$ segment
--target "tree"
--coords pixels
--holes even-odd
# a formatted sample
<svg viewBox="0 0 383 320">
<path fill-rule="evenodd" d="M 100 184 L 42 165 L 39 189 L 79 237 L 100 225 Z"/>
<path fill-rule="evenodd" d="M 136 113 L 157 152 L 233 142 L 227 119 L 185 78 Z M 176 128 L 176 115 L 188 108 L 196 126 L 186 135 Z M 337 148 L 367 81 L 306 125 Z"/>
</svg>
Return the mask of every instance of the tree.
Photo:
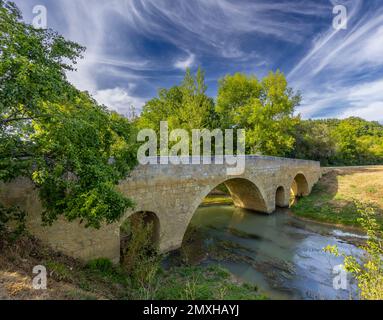
<svg viewBox="0 0 383 320">
<path fill-rule="evenodd" d="M 320 161 L 322 165 L 328 165 L 333 159 L 336 153 L 336 147 L 335 140 L 332 138 L 329 126 L 322 122 L 307 120 L 302 120 L 294 127 L 294 139 L 295 141 L 293 150 L 289 153 L 289 157 L 301 159 L 307 159 Z"/>
<path fill-rule="evenodd" d="M 295 94 L 292 89 L 288 87 L 287 82 L 284 76 L 280 71 L 275 72 L 271 72 L 264 78 L 260 81 L 254 76 L 248 76 L 239 73 L 225 76 L 219 83 L 216 111 L 219 115 L 223 127 L 226 128 L 238 127 L 246 130 L 246 140 L 248 148 L 248 152 L 265 154 L 270 155 L 282 156 L 292 149 L 294 142 L 292 131 L 297 120 L 293 115 L 294 109 L 299 103 L 301 98 L 299 94 Z"/>
<path fill-rule="evenodd" d="M 41 199 L 45 209 L 42 219 L 47 223 L 52 223 L 59 215 L 63 215 L 69 220 L 80 219 L 85 221 L 86 226 L 99 227 L 102 222 L 112 222 L 118 219 L 128 207 L 133 205 L 132 201 L 116 191 L 115 186 L 127 173 L 135 163 L 135 147 L 131 142 L 133 130 L 127 120 L 99 105 L 86 93 L 79 91 L 67 81 L 66 72 L 74 70 L 74 66 L 84 50 L 80 45 L 65 39 L 52 30 L 36 29 L 22 21 L 22 17 L 17 7 L 11 2 L 0 0 L 0 171 L 0 180 L 7 181 L 21 175 L 31 178 L 38 188 Z"/>
<path fill-rule="evenodd" d="M 379 164 L 383 164 L 383 126 L 376 122 L 367 121 L 360 118 L 352 117 L 345 119 L 341 119 L 301 120 L 294 129 L 295 144 L 294 149 L 289 153 L 289 157 L 293 157 L 320 161 L 324 165 L 358 165 Z"/>
<path fill-rule="evenodd" d="M 357 128 L 350 123 L 342 120 L 333 133 L 335 138 L 337 142 L 337 147 L 341 160 L 346 161 L 350 164 L 356 164 L 358 163 L 357 159 L 358 155 L 357 134 Z"/>
<path fill-rule="evenodd" d="M 181 84 L 167 89 L 160 89 L 158 93 L 158 97 L 153 98 L 146 103 L 140 116 L 137 123 L 139 128 L 149 128 L 153 129 L 157 132 L 159 132 L 160 121 L 168 121 L 169 126 L 169 130 L 178 129 L 185 129 L 190 132 L 193 129 L 208 128 L 206 129 L 214 128 L 218 125 L 214 110 L 214 100 L 206 95 L 206 88 L 204 77 L 204 73 L 200 67 L 194 77 L 188 68 Z"/>
<path fill-rule="evenodd" d="M 382 155 L 383 153 L 381 146 L 383 127 L 375 122 L 371 122 L 355 117 L 351 117 L 346 119 L 341 120 L 332 132 L 334 138 L 338 149 L 336 160 L 341 163 L 349 165 L 382 163 L 383 159 Z"/>
</svg>

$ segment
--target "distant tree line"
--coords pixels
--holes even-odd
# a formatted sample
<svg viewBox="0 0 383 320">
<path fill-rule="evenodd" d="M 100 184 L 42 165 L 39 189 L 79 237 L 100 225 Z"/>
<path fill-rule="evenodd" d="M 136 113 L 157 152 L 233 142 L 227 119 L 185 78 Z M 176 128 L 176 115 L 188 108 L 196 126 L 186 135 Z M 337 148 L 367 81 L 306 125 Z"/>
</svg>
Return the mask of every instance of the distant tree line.
<svg viewBox="0 0 383 320">
<path fill-rule="evenodd" d="M 369 121 L 356 117 L 352 117 L 345 119 L 301 120 L 294 129 L 294 137 L 295 141 L 294 146 L 288 156 L 299 158 L 316 160 L 321 162 L 322 165 L 366 165 L 383 164 L 383 125 L 375 121 Z"/>
</svg>

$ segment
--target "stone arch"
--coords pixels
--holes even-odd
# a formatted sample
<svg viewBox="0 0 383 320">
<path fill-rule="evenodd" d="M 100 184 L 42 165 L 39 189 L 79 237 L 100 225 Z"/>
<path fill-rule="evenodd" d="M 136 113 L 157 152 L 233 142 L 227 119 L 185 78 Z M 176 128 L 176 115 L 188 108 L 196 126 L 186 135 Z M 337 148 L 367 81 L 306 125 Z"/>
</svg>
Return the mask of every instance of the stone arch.
<svg viewBox="0 0 383 320">
<path fill-rule="evenodd" d="M 300 197 L 308 195 L 310 190 L 309 189 L 309 185 L 307 180 L 304 174 L 302 173 L 298 173 L 294 178 L 291 184 L 291 192 L 294 196 L 295 197 Z"/>
<path fill-rule="evenodd" d="M 185 229 L 185 231 L 191 220 L 193 215 L 204 199 L 213 189 L 222 184 L 225 184 L 227 187 L 233 200 L 235 206 L 241 208 L 250 210 L 255 211 L 267 213 L 269 212 L 266 201 L 266 197 L 261 187 L 257 184 L 246 178 L 227 178 L 219 182 L 218 182 L 213 185 L 206 186 L 200 194 L 196 198 L 189 208 Z"/>
<path fill-rule="evenodd" d="M 228 189 L 233 200 L 235 206 L 237 207 L 260 212 L 266 212 L 268 211 L 266 202 L 266 198 L 263 196 L 262 192 L 258 186 L 250 180 L 242 178 L 235 178 L 224 181 L 224 183 Z"/>
<path fill-rule="evenodd" d="M 184 227 L 179 229 L 179 246 L 181 245 L 188 227 L 197 209 L 201 204 L 206 196 L 213 190 L 221 184 L 225 184 L 229 191 L 234 203 L 235 207 L 241 208 L 257 212 L 269 213 L 265 195 L 262 188 L 248 178 L 229 178 L 213 185 L 206 186 L 200 194 L 196 198 L 189 208 L 189 210 L 186 216 Z"/>
<path fill-rule="evenodd" d="M 160 235 L 160 222 L 159 218 L 157 214 L 151 211 L 136 211 L 130 215 L 121 222 L 119 230 L 120 236 L 120 257 L 122 252 L 126 246 L 129 241 L 131 236 L 130 232 L 134 232 L 134 228 L 141 220 L 146 225 L 150 223 L 154 224 L 151 236 L 151 240 L 155 247 L 159 247 Z M 127 223 L 129 220 L 130 224 Z"/>
<path fill-rule="evenodd" d="M 275 201 L 276 207 L 286 207 L 286 199 L 285 188 L 283 186 L 279 186 L 276 190 L 275 195 Z"/>
<path fill-rule="evenodd" d="M 203 188 L 202 191 L 196 198 L 190 207 L 191 214 L 193 215 L 195 211 L 200 205 L 205 197 L 213 190 L 221 184 L 225 184 L 228 189 L 233 200 L 235 206 L 241 208 L 260 212 L 269 213 L 268 207 L 266 201 L 267 197 L 260 184 L 249 179 L 245 178 L 226 178 L 219 182 L 217 182 L 213 185 L 209 185 Z"/>
</svg>

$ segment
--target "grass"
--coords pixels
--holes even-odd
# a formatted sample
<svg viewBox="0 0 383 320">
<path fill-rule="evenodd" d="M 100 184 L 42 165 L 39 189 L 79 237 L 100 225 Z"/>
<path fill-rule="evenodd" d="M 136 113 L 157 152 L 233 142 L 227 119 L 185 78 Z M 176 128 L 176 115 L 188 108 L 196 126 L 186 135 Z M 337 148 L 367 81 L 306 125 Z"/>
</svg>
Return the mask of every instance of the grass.
<svg viewBox="0 0 383 320">
<path fill-rule="evenodd" d="M 354 204 L 354 200 L 370 203 L 376 210 L 377 214 L 377 220 L 383 231 L 383 167 L 351 168 L 341 168 L 330 170 L 325 174 L 314 187 L 310 195 L 301 199 L 291 208 L 293 213 L 298 216 L 322 222 L 361 228 L 358 220 L 359 216 Z"/>
<path fill-rule="evenodd" d="M 207 195 L 209 196 L 205 197 L 202 203 L 203 206 L 214 205 L 229 205 L 233 204 L 232 198 L 230 196 L 222 195 Z"/>
<path fill-rule="evenodd" d="M 219 266 L 213 265 L 208 267 L 188 266 L 174 268 L 167 272 L 162 279 L 162 284 L 155 296 L 158 299 L 175 299 L 198 300 L 209 300 L 213 299 L 222 300 L 257 300 L 266 299 L 266 297 L 257 293 L 257 287 L 247 284 L 241 284 L 234 282 L 229 272 Z"/>
<path fill-rule="evenodd" d="M 68 257 L 45 246 L 40 241 L 26 235 L 2 248 L 0 258 L 0 283 L 5 285 L 0 287 L 0 298 L 15 299 L 37 299 L 84 300 L 107 299 L 113 300 L 134 299 L 152 299 L 156 300 L 167 299 L 265 299 L 266 297 L 257 293 L 257 288 L 248 284 L 242 284 L 235 280 L 228 271 L 218 266 L 176 266 L 165 270 L 160 266 L 150 282 L 137 284 L 126 271 L 119 265 L 115 265 L 106 259 L 93 260 L 85 264 L 75 259 Z M 32 289 L 31 271 L 35 265 L 43 265 L 47 268 L 48 276 L 48 290 L 36 290 Z"/>
</svg>

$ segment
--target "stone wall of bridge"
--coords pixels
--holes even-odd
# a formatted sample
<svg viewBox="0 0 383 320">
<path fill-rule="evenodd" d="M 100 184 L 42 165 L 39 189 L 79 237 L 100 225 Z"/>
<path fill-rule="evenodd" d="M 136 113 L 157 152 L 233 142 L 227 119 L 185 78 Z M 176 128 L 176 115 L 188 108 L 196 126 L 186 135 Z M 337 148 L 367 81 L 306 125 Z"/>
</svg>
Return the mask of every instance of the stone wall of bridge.
<svg viewBox="0 0 383 320">
<path fill-rule="evenodd" d="M 18 204 L 28 212 L 27 226 L 30 232 L 55 249 L 75 257 L 85 260 L 101 257 L 109 258 L 117 262 L 120 256 L 120 225 L 131 215 L 136 212 L 152 212 L 158 217 L 159 225 L 159 249 L 164 252 L 178 248 L 182 243 L 183 237 L 191 219 L 199 205 L 209 192 L 221 183 L 225 183 L 229 190 L 236 206 L 256 211 L 271 213 L 275 210 L 276 206 L 288 206 L 291 187 L 300 195 L 307 195 L 321 175 L 319 162 L 269 157 L 247 156 L 245 171 L 240 175 L 233 176 L 227 174 L 227 166 L 222 164 L 178 165 L 138 165 L 125 180 L 121 181 L 117 188 L 136 202 L 135 210 L 129 210 L 119 222 L 105 226 L 98 230 L 86 229 L 77 222 L 69 223 L 61 219 L 57 221 L 50 227 L 41 226 L 41 218 L 42 207 L 32 183 L 25 179 L 20 178 L 8 184 L 0 184 L 0 201 L 8 205 Z"/>
</svg>

